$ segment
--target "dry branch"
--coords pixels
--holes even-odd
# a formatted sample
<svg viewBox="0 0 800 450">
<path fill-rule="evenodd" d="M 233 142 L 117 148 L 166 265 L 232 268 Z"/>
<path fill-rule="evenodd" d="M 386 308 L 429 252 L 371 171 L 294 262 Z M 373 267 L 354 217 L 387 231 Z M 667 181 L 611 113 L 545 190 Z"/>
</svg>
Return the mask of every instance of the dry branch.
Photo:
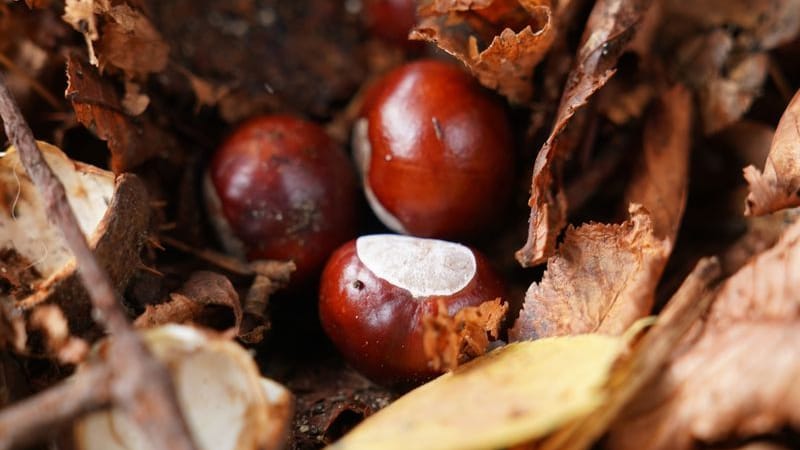
<svg viewBox="0 0 800 450">
<path fill-rule="evenodd" d="M 23 166 L 42 196 L 49 216 L 62 232 L 66 242 L 75 257 L 79 273 L 93 304 L 94 316 L 114 337 L 110 346 L 107 359 L 111 376 L 110 389 L 112 402 L 122 408 L 142 429 L 145 435 L 150 436 L 153 448 L 168 450 L 191 450 L 195 448 L 179 408 L 176 395 L 166 368 L 156 361 L 147 350 L 129 322 L 118 300 L 107 273 L 100 266 L 93 254 L 70 206 L 63 186 L 46 163 L 37 145 L 32 132 L 6 85 L 4 77 L 0 76 L 0 112 L 8 138 L 18 150 Z"/>
<path fill-rule="evenodd" d="M 74 376 L 62 383 L 6 409 L 0 411 L 0 449 L 30 445 L 61 430 L 60 426 L 85 414 L 109 407 L 112 402 L 109 387 L 109 369 L 104 365 L 95 365 L 79 372 Z"/>
</svg>

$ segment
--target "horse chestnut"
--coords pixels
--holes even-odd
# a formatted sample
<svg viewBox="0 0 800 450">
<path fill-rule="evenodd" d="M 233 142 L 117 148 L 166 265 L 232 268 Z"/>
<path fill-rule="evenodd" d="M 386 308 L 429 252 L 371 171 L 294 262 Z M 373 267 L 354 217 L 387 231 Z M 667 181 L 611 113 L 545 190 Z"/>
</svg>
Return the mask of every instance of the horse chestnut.
<svg viewBox="0 0 800 450">
<path fill-rule="evenodd" d="M 293 259 L 298 268 L 293 277 L 298 283 L 317 273 L 330 253 L 355 234 L 356 220 L 357 184 L 350 161 L 318 125 L 293 117 L 276 115 L 255 118 L 242 125 L 219 147 L 211 162 L 205 181 L 206 200 L 212 220 L 223 244 L 230 253 L 251 259 Z"/>
<path fill-rule="evenodd" d="M 440 301 L 446 306 L 448 314 L 453 315 L 464 307 L 477 305 L 504 295 L 503 284 L 482 255 L 463 245 L 439 240 L 396 235 L 372 235 L 361 237 L 342 246 L 333 254 L 324 269 L 320 288 L 319 311 L 323 329 L 348 361 L 357 369 L 374 380 L 387 383 L 420 381 L 438 374 L 429 367 L 423 349 L 423 319 L 426 315 L 437 314 Z"/>
<path fill-rule="evenodd" d="M 455 239 L 470 238 L 496 221 L 510 195 L 514 168 L 512 136 L 504 107 L 478 85 L 472 77 L 457 67 L 447 63 L 430 60 L 408 64 L 392 71 L 383 79 L 378 81 L 365 100 L 362 118 L 355 124 L 353 140 L 356 163 L 361 172 L 365 193 L 373 210 L 385 225 L 395 231 L 416 236 Z"/>
<path fill-rule="evenodd" d="M 367 26 L 370 32 L 377 37 L 389 42 L 409 48 L 420 44 L 417 42 L 408 40 L 409 33 L 416 23 L 416 0 L 364 0 L 364 15 Z"/>
</svg>

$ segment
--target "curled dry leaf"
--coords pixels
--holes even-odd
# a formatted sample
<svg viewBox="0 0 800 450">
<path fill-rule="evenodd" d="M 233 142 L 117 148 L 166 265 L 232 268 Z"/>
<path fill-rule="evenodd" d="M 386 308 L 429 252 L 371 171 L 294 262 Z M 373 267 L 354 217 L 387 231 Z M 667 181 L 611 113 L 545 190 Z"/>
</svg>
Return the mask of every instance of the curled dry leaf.
<svg viewBox="0 0 800 450">
<path fill-rule="evenodd" d="M 555 32 L 552 20 L 550 0 L 431 0 L 419 6 L 419 24 L 410 34 L 410 38 L 430 41 L 465 64 L 484 86 L 496 90 L 514 103 L 524 103 L 530 100 L 533 86 L 532 77 L 534 68 L 544 57 L 553 41 Z"/>
<path fill-rule="evenodd" d="M 71 54 L 67 61 L 67 73 L 68 83 L 65 95 L 72 103 L 78 121 L 86 127 L 99 138 L 107 142 L 111 155 L 111 168 L 116 173 L 127 171 L 157 155 L 164 155 L 176 147 L 174 137 L 158 128 L 147 118 L 132 119 L 123 101 L 112 84 L 102 78 L 95 68 L 84 62 L 78 56 Z M 140 110 L 142 100 L 133 99 L 128 107 Z"/>
<path fill-rule="evenodd" d="M 760 254 L 743 267 L 725 283 L 713 306 L 708 322 L 721 328 L 734 323 L 749 321 L 793 321 L 800 320 L 800 291 L 794 287 L 800 285 L 800 221 L 797 221 L 785 231 L 776 245 L 770 249 Z"/>
<path fill-rule="evenodd" d="M 566 223 L 567 204 L 561 185 L 561 167 L 575 143 L 561 137 L 578 110 L 586 104 L 592 95 L 604 85 L 614 73 L 617 61 L 635 34 L 637 27 L 647 12 L 652 0 L 598 0 L 592 9 L 576 59 L 564 89 L 551 133 L 537 156 L 533 171 L 531 195 L 528 203 L 531 209 L 527 242 L 516 254 L 517 261 L 524 267 L 534 266 L 544 262 L 555 251 L 556 239 Z"/>
<path fill-rule="evenodd" d="M 90 302 L 76 272 L 75 262 L 58 229 L 52 225 L 45 212 L 44 201 L 24 171 L 16 150 L 12 146 L 0 159 L 0 234 L 6 238 L 5 245 L 35 268 L 38 276 L 31 280 L 31 294 L 16 301 L 17 308 L 28 310 L 47 302 L 57 303 L 67 317 L 71 330 L 79 332 L 93 326 Z M 71 160 L 56 147 L 40 141 L 39 146 L 47 162 L 65 187 L 69 203 L 75 212 L 80 225 L 102 266 L 106 269 L 117 288 L 122 289 L 139 265 L 139 250 L 144 240 L 149 214 L 146 191 L 140 180 L 132 175 L 126 174 L 115 177 L 112 173 Z"/>
<path fill-rule="evenodd" d="M 674 242 L 683 216 L 688 193 L 688 170 L 691 141 L 692 105 L 690 92 L 681 86 L 676 86 L 662 94 L 649 111 L 642 138 L 642 153 L 634 172 L 633 179 L 627 190 L 626 203 L 641 204 L 650 214 L 653 224 L 653 230 L 656 237 Z"/>
<path fill-rule="evenodd" d="M 696 442 L 712 443 L 778 432 L 785 426 L 797 427 L 800 423 L 800 390 L 796 381 L 800 373 L 800 355 L 796 343 L 800 335 L 800 299 L 796 289 L 800 267 L 800 222 L 796 222 L 785 233 L 777 244 L 751 261 L 725 282 L 715 299 L 699 338 L 685 343 L 674 351 L 669 366 L 628 409 L 613 429 L 610 438 L 610 448 L 625 448 L 684 449 L 694 448 Z"/>
<path fill-rule="evenodd" d="M 713 298 L 713 291 L 721 276 L 720 265 L 716 259 L 705 259 L 700 261 L 669 301 L 657 318 L 647 318 L 638 322 L 628 333 L 639 332 L 651 321 L 652 325 L 641 338 L 632 339 L 631 350 L 622 353 L 615 363 L 606 385 L 607 395 L 602 407 L 564 427 L 538 443 L 537 449 L 543 450 L 590 449 L 603 435 L 627 406 L 651 381 L 662 373 L 676 347 L 707 312 Z"/>
<path fill-rule="evenodd" d="M 668 0 L 663 2 L 664 18 L 659 34 L 661 49 L 667 50 L 666 61 L 674 74 L 696 92 L 699 100 L 699 113 L 706 133 L 710 134 L 720 130 L 737 121 L 750 107 L 754 99 L 760 95 L 762 85 L 767 75 L 768 61 L 765 52 L 791 40 L 800 30 L 800 0 L 757 1 L 745 0 L 710 0 L 688 3 L 681 0 Z"/>
<path fill-rule="evenodd" d="M 759 172 L 754 166 L 749 166 L 744 169 L 744 175 L 750 186 L 750 193 L 747 197 L 745 215 L 762 215 L 786 208 L 800 206 L 800 90 L 790 102 L 779 123 L 772 141 L 763 172 Z"/>
<path fill-rule="evenodd" d="M 424 442 L 427 449 L 475 449 L 506 448 L 525 443 L 548 434 L 574 419 L 590 412 L 602 403 L 604 398 L 603 386 L 614 361 L 626 345 L 622 338 L 599 335 L 581 335 L 510 344 L 473 360 L 442 376 L 412 391 L 364 421 L 329 449 L 336 450 L 384 449 L 388 450 L 413 448 Z"/>
<path fill-rule="evenodd" d="M 247 450 L 278 449 L 283 447 L 292 415 L 293 400 L 289 391 L 278 383 L 260 376 L 257 366 L 248 352 L 238 345 L 219 336 L 186 326 L 171 325 L 142 332 L 145 342 L 154 355 L 164 363 L 171 373 L 180 405 L 199 448 L 222 450 Z M 134 450 L 151 448 L 149 440 L 139 430 L 135 424 L 118 409 L 91 414 L 79 421 L 73 429 L 75 448 L 83 450 Z M 103 357 L 100 351 L 96 357 Z"/>
<path fill-rule="evenodd" d="M 478 306 L 468 306 L 458 311 L 454 316 L 450 316 L 443 301 L 439 302 L 436 315 L 423 317 L 423 349 L 431 367 L 436 371 L 441 372 L 445 370 L 451 371 L 469 359 L 485 354 L 490 344 L 489 337 L 496 340 L 499 336 L 499 330 L 509 306 L 498 298 L 483 303 Z"/>
<path fill-rule="evenodd" d="M 647 212 L 640 205 L 631 205 L 629 220 L 620 224 L 589 224 L 567 230 L 557 255 L 548 261 L 547 270 L 539 283 L 532 284 L 526 295 L 523 309 L 509 334 L 509 340 L 515 341 L 594 332 L 606 334 L 620 334 L 639 318 L 649 315 L 654 299 L 654 292 L 670 251 L 671 243 L 669 239 L 661 240 L 654 235 L 653 224 Z"/>
<path fill-rule="evenodd" d="M 239 334 L 243 315 L 242 306 L 236 291 L 228 278 L 215 272 L 201 271 L 193 273 L 179 291 L 170 294 L 170 299 L 163 303 L 155 305 L 148 305 L 145 310 L 135 321 L 134 326 L 142 328 L 149 328 L 170 323 L 206 322 L 207 316 L 210 310 L 214 315 L 218 315 L 219 310 L 214 308 L 209 309 L 210 306 L 218 306 L 230 311 L 234 318 L 232 325 L 234 334 Z"/>
<path fill-rule="evenodd" d="M 162 71 L 168 63 L 169 47 L 147 17 L 140 11 L 134 9 L 125 2 L 112 2 L 108 0 L 67 0 L 63 19 L 84 35 L 90 55 L 91 63 L 101 68 L 110 67 L 121 70 L 125 73 L 127 78 L 142 78 L 149 74 Z M 102 30 L 98 29 L 101 22 Z M 96 47 L 95 41 L 99 41 Z"/>
<path fill-rule="evenodd" d="M 742 323 L 708 333 L 686 353 L 673 362 L 654 384 L 627 409 L 625 416 L 612 428 L 607 448 L 618 449 L 673 449 L 678 450 L 696 448 L 695 441 L 711 443 L 766 434 L 780 430 L 784 426 L 800 427 L 800 386 L 797 382 L 800 372 L 800 356 L 796 344 L 800 338 L 800 328 L 796 321 L 781 323 Z"/>
</svg>

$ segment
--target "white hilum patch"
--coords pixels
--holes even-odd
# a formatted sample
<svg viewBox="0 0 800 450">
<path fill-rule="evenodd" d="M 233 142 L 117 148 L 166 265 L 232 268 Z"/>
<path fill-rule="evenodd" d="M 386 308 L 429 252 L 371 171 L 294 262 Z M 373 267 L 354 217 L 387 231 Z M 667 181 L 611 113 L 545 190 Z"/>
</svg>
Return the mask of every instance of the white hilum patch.
<svg viewBox="0 0 800 450">
<path fill-rule="evenodd" d="M 396 286 L 407 290 L 415 297 L 424 297 L 436 295 L 448 295 L 458 292 L 468 285 L 475 275 L 476 269 L 476 261 L 473 252 L 468 248 L 462 245 L 446 241 L 385 234 L 359 237 L 356 241 L 356 252 L 362 263 L 377 276 Z"/>
</svg>

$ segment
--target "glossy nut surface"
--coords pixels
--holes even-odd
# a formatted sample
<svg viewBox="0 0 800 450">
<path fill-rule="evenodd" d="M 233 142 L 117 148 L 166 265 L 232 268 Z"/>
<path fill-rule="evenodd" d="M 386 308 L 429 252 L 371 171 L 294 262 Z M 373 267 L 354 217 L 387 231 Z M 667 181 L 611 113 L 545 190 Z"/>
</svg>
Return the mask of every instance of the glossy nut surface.
<svg viewBox="0 0 800 450">
<path fill-rule="evenodd" d="M 497 221 L 509 198 L 514 170 L 512 137 L 505 109 L 468 74 L 452 64 L 429 60 L 409 64 L 392 71 L 372 89 L 365 103 L 362 119 L 355 124 L 353 140 L 355 157 L 361 173 L 366 195 L 374 212 L 391 230 L 417 236 L 450 239 L 463 239 L 472 237 Z"/>
<path fill-rule="evenodd" d="M 363 5 L 365 21 L 370 33 L 386 41 L 409 48 L 421 45 L 416 41 L 408 41 L 409 33 L 416 23 L 416 0 L 365 0 Z"/>
<path fill-rule="evenodd" d="M 250 120 L 238 128 L 220 147 L 213 158 L 207 174 L 205 190 L 209 213 L 227 250 L 251 259 L 293 259 L 298 267 L 292 279 L 298 282 L 305 281 L 318 272 L 331 252 L 355 234 L 357 188 L 353 169 L 347 155 L 331 141 L 323 129 L 312 123 L 289 116 L 265 116 Z"/>
<path fill-rule="evenodd" d="M 436 375 L 429 367 L 423 349 L 423 316 L 437 313 L 439 300 L 443 300 L 451 316 L 465 306 L 476 306 L 485 301 L 505 296 L 503 284 L 482 255 L 465 246 L 443 241 L 395 235 L 373 235 L 361 237 L 342 246 L 332 255 L 323 272 L 320 290 L 319 313 L 324 330 L 350 364 L 373 380 L 384 383 L 411 383 L 421 381 Z"/>
</svg>

